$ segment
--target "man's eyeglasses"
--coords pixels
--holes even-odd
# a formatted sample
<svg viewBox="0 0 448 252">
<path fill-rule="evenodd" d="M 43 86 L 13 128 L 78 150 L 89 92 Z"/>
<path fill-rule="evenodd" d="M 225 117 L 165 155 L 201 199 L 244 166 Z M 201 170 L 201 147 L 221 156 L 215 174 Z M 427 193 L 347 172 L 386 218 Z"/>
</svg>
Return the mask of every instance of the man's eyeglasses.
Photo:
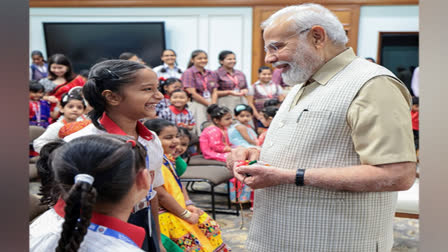
<svg viewBox="0 0 448 252">
<path fill-rule="evenodd" d="M 272 53 L 270 54 L 276 53 L 281 49 L 285 47 L 287 43 L 281 42 L 272 42 L 264 47 L 265 52 L 267 52 Z M 301 31 L 297 34 L 295 33 L 290 36 L 289 36 L 283 40 L 285 41 L 292 37 L 297 36 L 298 36 L 303 33 L 308 31 L 312 28 L 308 28 Z"/>
</svg>

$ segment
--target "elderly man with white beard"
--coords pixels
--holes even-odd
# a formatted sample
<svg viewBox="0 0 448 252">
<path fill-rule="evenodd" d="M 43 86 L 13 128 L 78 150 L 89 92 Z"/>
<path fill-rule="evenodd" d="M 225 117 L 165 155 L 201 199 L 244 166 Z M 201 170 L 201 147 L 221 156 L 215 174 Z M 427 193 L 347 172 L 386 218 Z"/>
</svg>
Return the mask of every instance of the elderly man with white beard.
<svg viewBox="0 0 448 252">
<path fill-rule="evenodd" d="M 347 38 L 341 22 L 327 9 L 316 3 L 285 7 L 274 14 L 262 24 L 266 55 L 265 61 L 283 70 L 282 76 L 286 84 L 294 85 L 282 104 L 269 129 L 262 149 L 234 149 L 226 162 L 237 178 L 255 190 L 254 213 L 246 245 L 249 250 L 258 252 L 337 251 L 390 251 L 393 244 L 393 219 L 398 191 L 410 189 L 415 179 L 416 159 L 413 141 L 410 112 L 411 100 L 406 87 L 388 70 L 355 55 L 352 49 L 346 47 Z M 260 161 L 252 165 L 235 167 L 234 162 L 247 159 Z"/>
</svg>

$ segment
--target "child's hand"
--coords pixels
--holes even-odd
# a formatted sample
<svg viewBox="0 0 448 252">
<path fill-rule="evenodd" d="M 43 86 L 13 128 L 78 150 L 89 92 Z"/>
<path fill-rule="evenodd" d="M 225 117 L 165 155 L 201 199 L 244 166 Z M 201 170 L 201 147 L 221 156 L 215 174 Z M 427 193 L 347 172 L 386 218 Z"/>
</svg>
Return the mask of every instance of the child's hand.
<svg viewBox="0 0 448 252">
<path fill-rule="evenodd" d="M 54 96 L 48 96 L 46 97 L 48 102 L 53 103 L 59 103 L 59 100 Z"/>
<path fill-rule="evenodd" d="M 199 215 L 196 213 L 192 212 L 190 217 L 187 219 L 185 219 L 188 223 L 193 224 L 197 224 L 199 220 Z"/>
<path fill-rule="evenodd" d="M 198 214 L 200 216 L 205 212 L 199 208 L 196 207 L 192 205 L 190 205 L 186 207 L 190 212 Z"/>
<path fill-rule="evenodd" d="M 230 152 L 232 150 L 230 146 L 225 146 L 227 147 L 224 147 L 223 151 L 226 152 Z"/>
</svg>

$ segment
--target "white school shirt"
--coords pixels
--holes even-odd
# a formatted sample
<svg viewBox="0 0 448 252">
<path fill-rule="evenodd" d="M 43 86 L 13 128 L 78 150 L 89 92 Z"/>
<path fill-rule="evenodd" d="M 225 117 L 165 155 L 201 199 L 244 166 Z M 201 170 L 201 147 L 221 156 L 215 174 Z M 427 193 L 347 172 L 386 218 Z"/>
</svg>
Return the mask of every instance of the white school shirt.
<svg viewBox="0 0 448 252">
<path fill-rule="evenodd" d="M 166 64 L 162 64 L 164 65 L 160 65 L 153 68 L 153 71 L 157 73 L 158 78 L 162 77 L 166 79 L 171 78 L 175 78 L 180 79 L 182 73 L 186 70 L 176 65 L 175 66 L 173 69 L 169 68 L 170 67 Z M 164 68 L 165 70 L 165 72 L 161 72 L 163 71 Z M 179 74 L 179 70 L 181 71 Z"/>
<path fill-rule="evenodd" d="M 131 244 L 121 239 L 104 234 L 98 231 L 88 230 L 81 243 L 78 251 L 82 252 L 105 251 L 103 252 L 142 251 L 140 248 L 144 240 L 145 232 L 143 228 L 130 224 L 110 216 L 107 216 L 93 212 L 91 222 L 104 227 L 115 230 L 131 239 L 137 246 Z M 51 251 L 55 251 L 59 241 L 62 230 L 62 226 L 64 221 L 64 208 L 65 204 L 61 199 L 52 209 L 48 210 L 31 223 L 29 227 L 29 247 L 31 252 Z"/>
<path fill-rule="evenodd" d="M 33 141 L 33 147 L 36 152 L 39 153 L 43 146 L 48 143 L 60 139 L 58 135 L 60 130 L 66 123 L 63 119 L 65 117 L 61 116 L 57 121 L 53 123 L 48 126 L 43 134 Z M 83 116 L 79 116 L 76 121 L 82 121 L 87 119 Z"/>
<path fill-rule="evenodd" d="M 149 170 L 155 171 L 153 183 L 153 188 L 155 188 L 163 185 L 164 181 L 161 169 L 163 158 L 163 149 L 160 141 L 156 134 L 145 127 L 141 122 L 137 122 L 137 131 L 139 135 L 138 140 L 142 145 L 146 147 L 147 151 L 147 155 L 149 160 Z M 95 134 L 110 134 L 125 135 L 127 134 L 104 113 L 101 119 L 99 120 L 101 125 L 106 129 L 106 131 L 98 129 L 92 124 L 89 125 L 75 133 L 69 135 L 64 138 L 65 141 L 68 142 L 76 138 L 83 136 Z M 153 189 L 151 194 L 150 199 L 153 199 L 157 192 Z"/>
</svg>

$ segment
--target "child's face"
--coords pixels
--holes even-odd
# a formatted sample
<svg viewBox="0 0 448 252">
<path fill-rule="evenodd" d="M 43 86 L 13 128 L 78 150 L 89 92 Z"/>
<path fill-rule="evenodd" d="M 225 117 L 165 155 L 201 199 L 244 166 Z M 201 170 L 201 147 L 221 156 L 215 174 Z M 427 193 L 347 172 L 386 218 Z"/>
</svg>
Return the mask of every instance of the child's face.
<svg viewBox="0 0 448 252">
<path fill-rule="evenodd" d="M 264 114 L 265 122 L 266 126 L 269 127 L 273 119 L 274 118 L 270 116 L 266 116 L 266 114 Z"/>
<path fill-rule="evenodd" d="M 183 136 L 178 137 L 179 141 L 179 144 L 178 144 L 175 152 L 173 156 L 174 157 L 176 158 L 186 152 L 188 148 L 190 140 L 188 136 L 183 135 Z"/>
<path fill-rule="evenodd" d="M 233 69 L 236 64 L 236 58 L 234 54 L 229 54 L 224 58 L 225 59 L 219 62 L 222 64 L 223 68 L 224 67 L 228 69 Z"/>
<path fill-rule="evenodd" d="M 261 73 L 259 73 L 259 78 L 262 83 L 268 83 L 270 82 L 272 78 L 272 74 L 271 70 L 267 69 L 263 69 Z"/>
<path fill-rule="evenodd" d="M 226 128 L 228 127 L 233 123 L 232 116 L 230 113 L 225 114 L 220 120 L 217 120 L 217 125 L 221 127 Z"/>
<path fill-rule="evenodd" d="M 72 122 L 76 121 L 76 119 L 84 113 L 84 106 L 82 101 L 74 99 L 72 99 L 60 110 L 64 115 L 65 120 L 68 122 Z"/>
<path fill-rule="evenodd" d="M 172 94 L 170 98 L 170 103 L 175 107 L 179 109 L 181 108 L 183 109 L 187 103 L 188 101 L 188 97 L 185 92 L 176 92 Z"/>
<path fill-rule="evenodd" d="M 192 59 L 192 62 L 195 67 L 200 68 L 205 68 L 205 67 L 208 63 L 208 58 L 206 54 L 204 53 L 199 53 L 197 56 Z"/>
<path fill-rule="evenodd" d="M 44 95 L 44 92 L 43 91 L 35 92 L 31 92 L 30 90 L 30 100 L 34 101 L 38 101 L 42 99 Z"/>
<path fill-rule="evenodd" d="M 414 104 L 413 106 L 412 104 L 412 108 L 411 108 L 413 112 L 418 112 L 419 110 L 419 105 Z"/>
<path fill-rule="evenodd" d="M 125 117 L 129 118 L 136 121 L 143 118 L 154 118 L 156 113 L 155 108 L 163 97 L 163 95 L 159 92 L 157 76 L 153 71 L 148 68 L 137 70 L 134 83 L 122 87 L 117 104 L 113 104 L 117 107 L 116 110 Z"/>
<path fill-rule="evenodd" d="M 173 91 L 178 89 L 182 89 L 182 84 L 179 82 L 175 82 L 171 84 L 164 87 L 167 94 L 170 95 Z"/>
<path fill-rule="evenodd" d="M 169 154 L 173 155 L 175 153 L 176 149 L 179 144 L 178 131 L 177 127 L 173 126 L 166 126 L 159 134 L 159 138 L 160 140 L 165 154 Z"/>
<path fill-rule="evenodd" d="M 56 75 L 58 77 L 63 77 L 66 72 L 68 71 L 68 67 L 64 65 L 53 63 L 50 67 L 50 71 Z"/>
<path fill-rule="evenodd" d="M 175 64 L 176 58 L 176 56 L 174 52 L 170 50 L 165 50 L 162 55 L 161 60 L 168 65 L 172 65 Z"/>
<path fill-rule="evenodd" d="M 243 124 L 248 124 L 252 119 L 252 114 L 247 111 L 243 111 L 239 113 L 236 117 L 237 120 Z"/>
<path fill-rule="evenodd" d="M 43 65 L 44 61 L 43 63 L 43 58 L 41 56 L 37 55 L 33 55 L 32 58 L 32 62 L 36 65 Z"/>
</svg>

